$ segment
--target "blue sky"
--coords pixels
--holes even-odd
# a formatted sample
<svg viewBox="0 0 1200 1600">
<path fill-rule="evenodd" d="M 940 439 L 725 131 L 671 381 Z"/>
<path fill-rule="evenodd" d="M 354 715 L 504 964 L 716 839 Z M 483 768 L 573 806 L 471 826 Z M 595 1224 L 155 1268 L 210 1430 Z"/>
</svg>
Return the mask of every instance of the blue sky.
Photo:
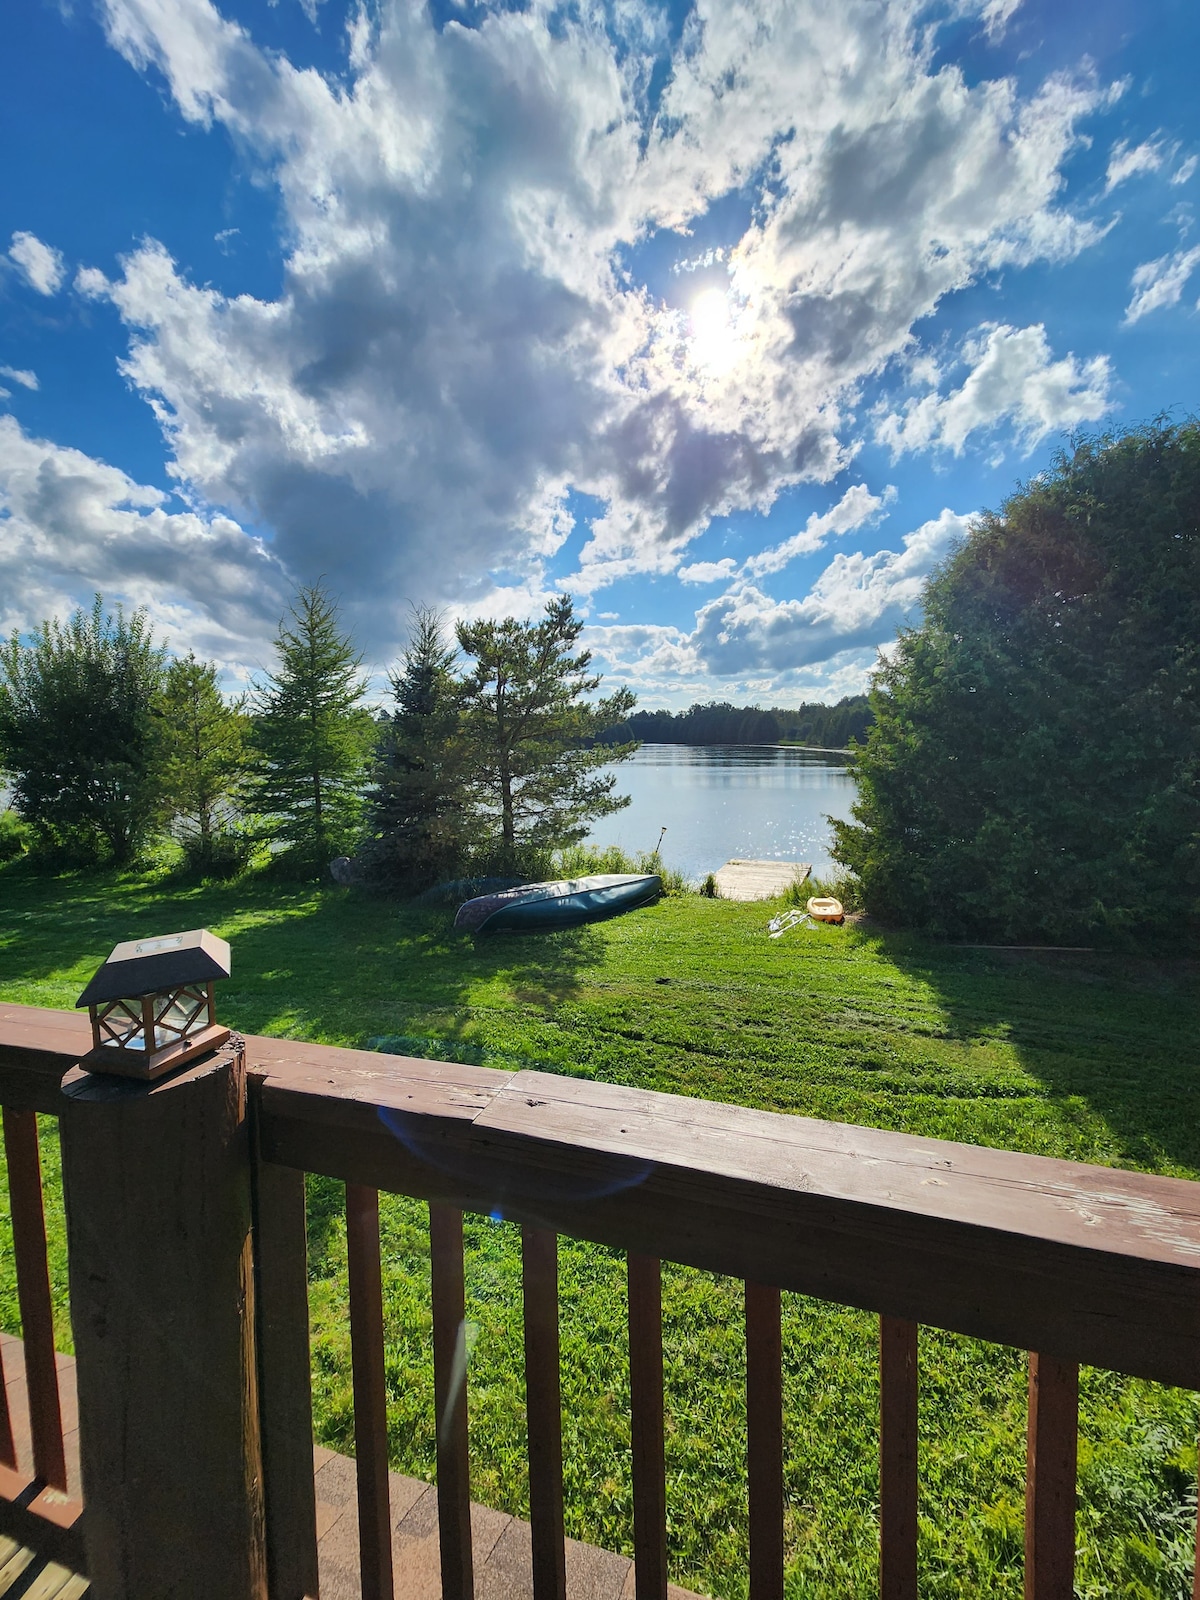
<svg viewBox="0 0 1200 1600">
<path fill-rule="evenodd" d="M 412 602 L 460 616 L 535 612 L 562 588 L 575 593 L 602 669 L 656 706 L 716 698 L 784 704 L 856 692 L 969 519 L 1045 466 L 1068 433 L 1198 410 L 1200 115 L 1194 90 L 1200 10 L 1182 0 L 953 0 L 711 0 L 706 4 L 477 4 L 472 0 L 27 0 L 0 23 L 0 627 L 24 629 L 91 596 L 147 607 L 161 635 L 219 661 L 234 686 L 267 663 L 275 624 L 294 586 L 325 577 L 376 671 L 402 648 Z"/>
</svg>

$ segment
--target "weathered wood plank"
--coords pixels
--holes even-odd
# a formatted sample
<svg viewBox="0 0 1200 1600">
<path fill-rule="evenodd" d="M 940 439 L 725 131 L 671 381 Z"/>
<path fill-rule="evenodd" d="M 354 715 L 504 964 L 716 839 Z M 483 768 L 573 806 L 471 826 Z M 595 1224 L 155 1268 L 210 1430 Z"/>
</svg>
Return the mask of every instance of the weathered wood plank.
<svg viewBox="0 0 1200 1600">
<path fill-rule="evenodd" d="M 55 1357 L 53 1312 L 50 1289 L 36 1113 L 32 1110 L 18 1111 L 5 1107 L 2 1117 L 11 1211 L 11 1217 L 35 1472 L 47 1485 L 65 1492 L 67 1487 L 61 1406 Z"/>
<path fill-rule="evenodd" d="M 1072 1600 L 1074 1589 L 1076 1491 L 1078 1423 L 1078 1364 L 1034 1352 L 1029 1356 L 1024 1600 Z"/>
<path fill-rule="evenodd" d="M 251 1241 L 250 1157 L 241 1053 L 232 1046 L 153 1084 L 72 1071 L 63 1084 L 60 1118 L 79 1413 L 87 1564 L 96 1600 L 136 1600 L 163 1594 L 178 1600 L 265 1600 L 266 1584 Z"/>
<path fill-rule="evenodd" d="M 918 1326 L 915 1322 L 885 1317 L 880 1320 L 880 1600 L 917 1600 L 917 1527 Z"/>
<path fill-rule="evenodd" d="M 784 1589 L 784 1504 L 781 1297 L 778 1289 L 748 1282 L 745 1286 L 748 1516 L 749 1520 L 749 1600 L 782 1600 Z"/>
<path fill-rule="evenodd" d="M 378 1191 L 355 1184 L 346 1184 L 346 1215 L 359 1541 L 362 1600 L 394 1600 L 388 1468 L 386 1398 Z"/>
<path fill-rule="evenodd" d="M 313 1434 L 307 1281 L 305 1186 L 303 1173 L 260 1162 L 255 1167 L 253 1186 L 259 1393 L 262 1435 L 267 1566 L 271 1600 L 300 1600 L 318 1593 L 318 1568 L 315 1490 L 310 1456 Z"/>
<path fill-rule="evenodd" d="M 522 1230 L 522 1261 L 526 1398 L 533 1586 L 534 1600 L 566 1600 L 566 1578 L 562 1470 L 562 1448 L 557 1235 L 547 1231 L 527 1228 Z"/>
<path fill-rule="evenodd" d="M 435 1398 L 437 1437 L 437 1490 L 442 1600 L 473 1600 L 474 1584 L 470 1497 L 464 1267 L 462 1212 L 451 1207 L 430 1205 L 430 1224 Z"/>
<path fill-rule="evenodd" d="M 511 1220 L 1025 1348 L 1069 1349 L 1088 1362 L 1169 1383 L 1200 1388 L 1200 1184 L 806 1119 L 532 1072 L 474 1077 L 469 1091 L 421 1061 L 374 1069 L 371 1089 L 343 1095 L 339 1073 L 292 1072 L 280 1057 L 257 1077 L 268 1158 L 477 1210 L 500 1209 Z"/>
<path fill-rule="evenodd" d="M 63 1077 L 91 1047 L 91 1030 L 86 1014 L 4 1003 L 0 1005 L 0 1103 L 15 1109 L 57 1113 L 59 1088 Z"/>
<path fill-rule="evenodd" d="M 656 1258 L 632 1254 L 628 1258 L 628 1310 L 634 1522 L 635 1600 L 667 1600 L 666 1498 L 661 1286 L 661 1264 Z"/>
</svg>

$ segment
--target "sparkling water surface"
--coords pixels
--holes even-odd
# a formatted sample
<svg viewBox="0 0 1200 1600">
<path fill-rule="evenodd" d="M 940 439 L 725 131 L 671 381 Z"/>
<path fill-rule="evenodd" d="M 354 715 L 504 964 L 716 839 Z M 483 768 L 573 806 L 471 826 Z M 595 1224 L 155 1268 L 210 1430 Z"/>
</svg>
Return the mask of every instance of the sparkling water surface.
<svg viewBox="0 0 1200 1600">
<path fill-rule="evenodd" d="M 732 857 L 809 861 L 818 877 L 831 871 L 830 854 L 831 832 L 827 817 L 848 818 L 855 792 L 853 776 L 841 757 L 777 746 L 685 746 L 645 744 L 629 760 L 617 766 L 617 792 L 630 795 L 630 806 L 595 824 L 589 842 L 599 845 L 617 844 L 630 852 L 653 849 L 665 824 L 661 855 L 666 865 L 697 881 Z"/>
</svg>

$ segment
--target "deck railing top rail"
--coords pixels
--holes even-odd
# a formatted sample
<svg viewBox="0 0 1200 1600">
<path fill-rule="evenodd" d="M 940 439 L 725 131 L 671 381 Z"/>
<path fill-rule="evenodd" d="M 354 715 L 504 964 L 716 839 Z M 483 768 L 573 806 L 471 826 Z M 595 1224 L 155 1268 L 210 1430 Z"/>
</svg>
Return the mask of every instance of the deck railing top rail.
<svg viewBox="0 0 1200 1600">
<path fill-rule="evenodd" d="M 1200 1184 L 1174 1179 L 743 1108 L 533 1071 L 512 1072 L 321 1046 L 293 1040 L 249 1037 L 245 1046 L 260 1150 L 266 1161 L 476 1210 L 621 1248 L 1169 1383 L 1200 1388 Z M 74 1014 L 8 1005 L 0 1009 L 0 1100 L 52 1110 L 58 1080 L 84 1047 L 86 1028 Z"/>
</svg>

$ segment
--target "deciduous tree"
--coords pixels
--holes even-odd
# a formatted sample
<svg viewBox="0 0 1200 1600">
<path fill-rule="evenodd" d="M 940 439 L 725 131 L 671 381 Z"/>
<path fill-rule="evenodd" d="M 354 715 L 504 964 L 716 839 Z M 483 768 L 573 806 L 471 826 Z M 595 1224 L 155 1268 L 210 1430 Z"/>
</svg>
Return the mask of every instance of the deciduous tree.
<svg viewBox="0 0 1200 1600">
<path fill-rule="evenodd" d="M 877 676 L 873 697 L 876 721 L 858 765 L 859 798 L 852 823 L 836 825 L 836 856 L 860 875 L 866 907 L 885 918 L 955 936 L 1074 943 L 1110 936 L 1182 943 L 1200 938 L 1200 425 L 1159 423 L 1120 434 L 1081 439 L 995 514 L 986 514 L 926 588 L 923 624 L 905 633 Z"/>
<path fill-rule="evenodd" d="M 236 859 L 238 836 L 235 823 L 247 766 L 247 721 L 242 700 L 229 705 L 220 692 L 215 665 L 190 655 L 172 661 L 167 670 L 161 703 L 164 760 L 162 770 L 164 807 L 171 826 L 192 864 L 205 872 Z"/>
<path fill-rule="evenodd" d="M 11 778 L 14 807 L 31 828 L 37 848 L 82 861 L 109 859 L 118 865 L 128 864 L 143 846 L 158 819 L 161 788 L 161 736 L 155 710 L 164 675 L 165 650 L 154 642 L 145 612 L 106 614 L 99 594 L 90 612 L 78 610 L 64 623 L 50 619 L 26 642 L 16 632 L 0 649 L 0 760 Z"/>
</svg>

